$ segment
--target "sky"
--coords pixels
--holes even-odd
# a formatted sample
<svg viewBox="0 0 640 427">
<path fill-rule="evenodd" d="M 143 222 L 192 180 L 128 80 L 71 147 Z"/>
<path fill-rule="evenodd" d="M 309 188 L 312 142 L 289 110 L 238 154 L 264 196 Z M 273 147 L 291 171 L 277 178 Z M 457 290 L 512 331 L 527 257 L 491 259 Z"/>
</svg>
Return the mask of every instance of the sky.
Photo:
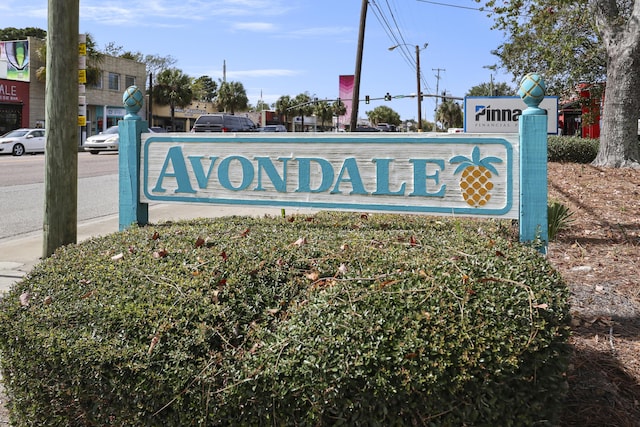
<svg viewBox="0 0 640 427">
<path fill-rule="evenodd" d="M 80 33 L 90 33 L 101 50 L 111 43 L 128 51 L 149 55 L 170 56 L 176 60 L 174 66 L 191 77 L 209 76 L 216 81 L 222 80 L 226 68 L 226 81 L 237 81 L 243 84 L 252 106 L 260 100 L 272 105 L 282 95 L 293 97 L 304 92 L 319 99 L 335 100 L 339 94 L 339 76 L 355 74 L 362 4 L 360 0 L 185 0 L 179 2 L 164 0 L 80 0 Z M 423 94 L 440 94 L 445 91 L 452 96 L 462 98 L 474 86 L 492 81 L 516 87 L 510 76 L 486 68 L 497 63 L 497 58 L 490 53 L 504 41 L 502 32 L 490 29 L 494 21 L 479 9 L 479 4 L 472 0 L 368 0 L 361 71 L 360 98 L 383 98 L 387 92 L 393 96 L 415 94 L 417 90 L 415 45 L 420 46 L 421 89 Z M 47 30 L 47 7 L 53 0 L 3 0 L 0 4 L 0 27 L 35 27 Z M 398 113 L 402 120 L 417 119 L 417 98 L 395 98 L 391 101 L 373 100 L 368 104 L 360 102 L 359 117 L 366 118 L 366 112 L 384 104 Z M 422 106 L 422 117 L 433 122 L 436 98 L 425 96 Z M 388 47 L 402 45 L 391 51 Z"/>
</svg>

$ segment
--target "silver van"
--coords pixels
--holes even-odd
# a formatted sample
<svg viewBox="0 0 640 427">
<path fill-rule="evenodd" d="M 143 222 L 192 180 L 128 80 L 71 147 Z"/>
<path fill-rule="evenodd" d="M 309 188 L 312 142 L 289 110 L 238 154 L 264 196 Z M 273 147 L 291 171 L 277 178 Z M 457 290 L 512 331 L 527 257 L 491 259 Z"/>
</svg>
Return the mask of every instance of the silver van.
<svg viewBox="0 0 640 427">
<path fill-rule="evenodd" d="M 256 131 L 256 125 L 247 117 L 221 113 L 220 113 L 202 115 L 197 118 L 191 131 L 192 132 L 252 132 Z"/>
</svg>

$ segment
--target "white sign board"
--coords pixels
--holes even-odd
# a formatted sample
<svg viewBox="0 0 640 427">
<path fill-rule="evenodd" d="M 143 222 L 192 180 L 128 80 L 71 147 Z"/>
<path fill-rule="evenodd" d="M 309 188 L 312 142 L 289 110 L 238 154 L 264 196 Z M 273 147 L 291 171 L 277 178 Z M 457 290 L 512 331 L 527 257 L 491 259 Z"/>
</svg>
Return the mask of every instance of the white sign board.
<svg viewBox="0 0 640 427">
<path fill-rule="evenodd" d="M 519 118 L 527 107 L 520 97 L 465 97 L 464 104 L 464 130 L 468 133 L 518 133 L 519 122 Z M 547 134 L 558 134 L 558 97 L 554 96 L 546 96 L 540 104 L 539 108 L 546 110 L 548 119 L 547 126 Z"/>
<path fill-rule="evenodd" d="M 208 203 L 360 211 L 420 213 L 439 215 L 480 215 L 518 219 L 519 193 L 519 135 L 427 134 L 387 134 L 378 136 L 351 134 L 320 135 L 200 134 L 169 133 L 165 134 L 142 134 L 140 194 L 142 202 Z"/>
</svg>

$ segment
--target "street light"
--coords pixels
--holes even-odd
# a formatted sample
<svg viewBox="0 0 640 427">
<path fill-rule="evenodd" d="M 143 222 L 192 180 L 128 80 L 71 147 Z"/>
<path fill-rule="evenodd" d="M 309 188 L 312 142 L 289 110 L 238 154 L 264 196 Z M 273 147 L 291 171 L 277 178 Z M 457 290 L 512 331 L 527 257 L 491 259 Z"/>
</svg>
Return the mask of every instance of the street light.
<svg viewBox="0 0 640 427">
<path fill-rule="evenodd" d="M 421 49 L 419 45 L 415 45 L 416 63 L 417 89 L 418 125 L 418 132 L 422 132 L 422 127 L 421 104 L 422 97 L 421 90 L 421 85 L 420 62 L 420 51 L 426 49 L 429 43 L 424 43 L 424 45 Z M 388 48 L 389 51 L 392 51 L 396 48 L 400 46 L 410 46 L 407 44 L 399 44 Z"/>
</svg>

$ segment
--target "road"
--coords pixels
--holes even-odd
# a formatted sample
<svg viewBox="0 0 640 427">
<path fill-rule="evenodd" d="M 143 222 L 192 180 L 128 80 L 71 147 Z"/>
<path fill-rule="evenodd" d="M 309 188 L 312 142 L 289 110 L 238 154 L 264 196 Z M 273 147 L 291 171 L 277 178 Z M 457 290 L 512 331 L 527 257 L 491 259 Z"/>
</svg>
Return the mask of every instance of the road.
<svg viewBox="0 0 640 427">
<path fill-rule="evenodd" d="M 40 154 L 17 157 L 6 155 L 0 156 L 0 240 L 14 237 L 42 230 L 44 215 L 44 198 L 45 156 Z M 118 155 L 107 153 L 97 155 L 81 152 L 78 156 L 78 220 L 83 221 L 118 213 Z M 64 197 L 63 188 L 59 194 Z"/>
</svg>

